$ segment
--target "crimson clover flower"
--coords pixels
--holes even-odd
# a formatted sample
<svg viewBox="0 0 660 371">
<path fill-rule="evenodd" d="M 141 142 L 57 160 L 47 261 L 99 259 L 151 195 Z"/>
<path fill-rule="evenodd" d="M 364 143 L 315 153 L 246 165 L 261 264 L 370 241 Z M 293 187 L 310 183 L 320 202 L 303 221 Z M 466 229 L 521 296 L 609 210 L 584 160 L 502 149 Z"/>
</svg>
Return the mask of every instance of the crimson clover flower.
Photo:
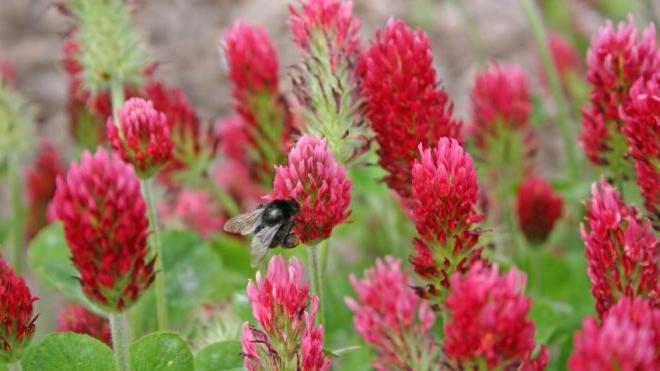
<svg viewBox="0 0 660 371">
<path fill-rule="evenodd" d="M 350 194 L 352 183 L 346 176 L 345 168 L 332 157 L 325 140 L 306 135 L 299 139 L 295 146 L 288 155 L 288 166 L 276 166 L 276 173 L 273 185 L 273 193 L 267 198 L 272 199 L 295 199 L 300 206 L 300 211 L 296 217 L 294 230 L 300 239 L 302 243 L 313 244 L 329 238 L 334 227 L 346 220 L 350 214 L 349 206 L 351 198 Z"/>
<path fill-rule="evenodd" d="M 433 58 L 428 37 L 421 29 L 413 30 L 403 21 L 390 19 L 384 29 L 377 32 L 369 47 L 361 56 L 360 67 L 366 116 L 370 121 L 378 144 L 379 164 L 387 173 L 384 181 L 405 200 L 412 197 L 411 178 L 412 163 L 419 158 L 418 146 L 430 147 L 436 145 L 439 139 L 446 136 L 460 138 L 460 122 L 452 116 L 453 106 L 444 90 L 437 86 L 436 73 L 433 67 Z"/>
<path fill-rule="evenodd" d="M 151 177 L 164 165 L 170 160 L 174 144 L 171 138 L 169 128 L 165 114 L 156 110 L 152 102 L 139 98 L 131 98 L 124 103 L 117 113 L 118 122 L 114 122 L 112 117 L 108 118 L 107 125 L 108 137 L 114 151 L 120 155 L 123 160 L 131 164 L 141 178 L 146 179 Z"/>
<path fill-rule="evenodd" d="M 33 303 L 39 298 L 32 296 L 29 288 L 22 277 L 16 276 L 14 272 L 0 256 L 0 361 L 4 363 L 13 363 L 20 359 L 30 342 L 35 330 L 35 323 L 37 316 L 33 316 Z"/>
<path fill-rule="evenodd" d="M 660 368 L 660 310 L 649 301 L 638 297 L 634 298 L 623 297 L 609 312 L 600 325 L 595 317 L 589 317 L 583 321 L 582 328 L 574 336 L 574 348 L 568 362 L 568 370 L 573 371 L 600 370 L 605 371 L 614 371 L 651 370 Z"/>
<path fill-rule="evenodd" d="M 131 306 L 152 283 L 155 276 L 153 258 L 147 259 L 148 250 L 147 246 L 148 226 L 145 202 L 141 194 L 139 180 L 132 167 L 121 160 L 117 155 L 100 148 L 93 154 L 84 151 L 80 163 L 72 163 L 65 177 L 58 177 L 54 205 L 57 216 L 63 222 L 65 235 L 72 257 L 72 261 L 80 275 L 79 280 L 85 295 L 96 304 L 109 311 L 122 311 Z"/>
<path fill-rule="evenodd" d="M 647 79 L 660 68 L 660 55 L 656 46 L 655 28 L 652 24 L 645 28 L 640 39 L 638 30 L 631 15 L 627 22 L 622 22 L 615 28 L 609 20 L 593 37 L 587 55 L 587 78 L 592 86 L 589 103 L 582 109 L 582 132 L 580 139 L 588 157 L 594 164 L 607 166 L 611 176 L 617 179 L 625 179 L 629 177 L 632 169 L 625 154 L 629 151 L 623 134 L 623 122 L 620 116 L 620 108 L 627 98 L 632 85 L 640 78 Z"/>
<path fill-rule="evenodd" d="M 563 208 L 563 199 L 553 191 L 550 185 L 545 179 L 538 177 L 529 177 L 523 183 L 518 191 L 516 209 L 519 224 L 524 236 L 530 243 L 537 244 L 543 243 L 548 237 L 558 219 L 561 217 Z"/>
<path fill-rule="evenodd" d="M 329 369 L 329 358 L 323 354 L 323 326 L 313 327 L 318 305 L 318 298 L 310 294 L 309 286 L 303 277 L 303 266 L 297 259 L 292 257 L 288 264 L 283 257 L 276 255 L 270 260 L 265 278 L 261 276 L 261 272 L 257 273 L 255 282 L 249 281 L 247 292 L 253 315 L 260 326 L 252 326 L 246 322 L 241 339 L 244 365 L 249 371 L 262 370 L 299 370 L 320 371 Z"/>
<path fill-rule="evenodd" d="M 431 332 L 431 328 L 436 319 L 428 301 L 420 298 L 411 287 L 413 283 L 409 276 L 401 269 L 401 261 L 388 255 L 384 260 L 378 259 L 374 267 L 366 270 L 362 280 L 350 275 L 350 282 L 357 295 L 357 299 L 349 298 L 345 299 L 347 305 L 354 313 L 353 321 L 355 328 L 365 341 L 376 349 L 378 356 L 372 363 L 377 370 L 414 369 L 428 369 L 430 365 L 439 362 L 438 354 L 439 348 L 436 344 Z"/>
<path fill-rule="evenodd" d="M 588 273 L 592 286 L 592 293 L 596 300 L 596 308 L 601 318 L 604 318 L 609 309 L 623 296 L 630 297 L 638 296 L 648 298 L 657 306 L 660 299 L 660 271 L 657 262 L 660 251 L 660 239 L 652 232 L 650 222 L 641 216 L 636 208 L 624 203 L 618 191 L 601 178 L 600 182 L 592 185 L 592 197 L 587 203 L 585 223 L 581 227 L 588 267 Z"/>
<path fill-rule="evenodd" d="M 445 301 L 450 319 L 444 326 L 444 352 L 454 364 L 467 368 L 474 367 L 483 362 L 491 369 L 505 369 L 511 366 L 522 365 L 523 369 L 544 369 L 547 355 L 543 349 L 537 361 L 530 358 L 535 346 L 534 336 L 535 328 L 534 321 L 527 319 L 532 301 L 524 295 L 526 276 L 514 269 L 507 273 L 500 274 L 496 263 L 490 268 L 480 263 L 475 265 L 464 275 L 456 272 L 451 279 L 451 292 Z"/>
</svg>

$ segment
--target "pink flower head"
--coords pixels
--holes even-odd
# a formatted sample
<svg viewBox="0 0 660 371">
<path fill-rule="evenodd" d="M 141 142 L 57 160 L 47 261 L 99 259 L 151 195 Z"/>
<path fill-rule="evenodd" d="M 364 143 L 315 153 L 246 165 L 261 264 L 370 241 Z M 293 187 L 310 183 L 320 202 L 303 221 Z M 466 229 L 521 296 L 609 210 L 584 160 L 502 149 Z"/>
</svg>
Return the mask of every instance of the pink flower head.
<svg viewBox="0 0 660 371">
<path fill-rule="evenodd" d="M 215 200 L 210 192 L 186 189 L 182 189 L 177 195 L 172 207 L 166 207 L 161 209 L 161 213 L 164 218 L 173 219 L 192 229 L 201 235 L 207 237 L 222 230 L 225 219 Z"/>
<path fill-rule="evenodd" d="M 365 271 L 365 277 L 359 281 L 354 275 L 350 275 L 350 281 L 357 295 L 357 300 L 350 298 L 345 299 L 347 305 L 354 313 L 353 321 L 355 328 L 365 341 L 375 347 L 378 357 L 374 361 L 374 366 L 377 370 L 398 369 L 413 369 L 416 364 L 411 364 L 437 351 L 430 329 L 436 319 L 428 302 L 420 298 L 411 287 L 413 283 L 407 274 L 401 271 L 401 261 L 387 255 L 384 260 L 377 259 L 375 267 Z"/>
<path fill-rule="evenodd" d="M 476 207 L 479 196 L 476 173 L 471 157 L 455 139 L 441 138 L 436 147 L 431 149 L 420 146 L 420 160 L 414 162 L 412 169 L 413 215 L 419 237 L 415 239 L 416 254 L 410 258 L 416 272 L 424 279 L 440 286 L 448 287 L 449 279 L 455 270 L 466 271 L 475 259 L 479 259 L 479 249 L 474 249 L 481 233 L 473 227 L 484 218 L 477 212 Z"/>
<path fill-rule="evenodd" d="M 422 30 L 412 30 L 403 21 L 390 19 L 384 30 L 377 32 L 368 49 L 361 57 L 360 68 L 362 75 L 362 91 L 365 101 L 365 114 L 370 121 L 379 145 L 379 164 L 388 172 L 385 182 L 403 198 L 407 199 L 412 196 L 411 181 L 412 177 L 411 170 L 413 161 L 419 157 L 418 147 L 421 143 L 425 147 L 434 146 L 440 138 L 446 136 L 458 138 L 460 134 L 460 122 L 452 116 L 453 107 L 446 93 L 438 87 L 428 37 Z"/>
<path fill-rule="evenodd" d="M 622 107 L 621 114 L 625 122 L 623 130 L 629 145 L 629 152 L 634 160 L 637 177 L 637 183 L 645 200 L 645 206 L 655 223 L 660 224 L 660 73 L 656 73 L 650 80 L 646 81 L 641 79 L 631 88 L 629 101 Z"/>
<path fill-rule="evenodd" d="M 32 164 L 25 172 L 25 183 L 27 195 L 27 207 L 28 217 L 26 221 L 26 234 L 31 238 L 42 228 L 47 225 L 50 221 L 48 216 L 50 203 L 55 193 L 56 187 L 56 178 L 64 172 L 64 167 L 61 162 L 60 156 L 52 145 L 46 141 L 41 142 L 39 150 Z"/>
<path fill-rule="evenodd" d="M 314 243 L 329 238 L 333 228 L 347 219 L 350 214 L 349 207 L 350 202 L 351 182 L 346 176 L 344 168 L 333 159 L 325 141 L 309 135 L 305 135 L 300 138 L 293 149 L 288 153 L 288 166 L 276 166 L 276 173 L 273 185 L 273 193 L 267 198 L 272 199 L 293 199 L 297 201 L 301 208 L 296 218 L 294 231 L 303 243 Z"/>
<path fill-rule="evenodd" d="M 582 114 L 582 126 L 583 132 L 580 139 L 590 160 L 596 164 L 614 166 L 616 162 L 620 162 L 627 149 L 618 142 L 622 129 L 622 121 L 619 115 L 620 106 L 628 96 L 631 86 L 640 78 L 647 79 L 660 68 L 660 55 L 656 47 L 655 27 L 651 24 L 644 30 L 640 40 L 634 18 L 630 17 L 627 23 L 621 22 L 616 29 L 609 20 L 591 40 L 591 45 L 587 54 L 587 77 L 592 86 L 589 104 L 584 107 Z"/>
<path fill-rule="evenodd" d="M 574 350 L 568 362 L 569 371 L 585 371 L 590 370 L 615 371 L 655 370 L 660 369 L 660 310 L 648 301 L 641 298 L 624 298 L 612 308 L 599 327 L 596 318 L 590 317 L 584 320 L 582 329 L 575 334 L 574 341 Z"/>
<path fill-rule="evenodd" d="M 300 370 L 319 371 L 325 371 L 329 370 L 330 362 L 330 358 L 325 354 L 323 337 L 324 333 L 323 326 L 321 325 L 315 328 L 314 324 L 316 312 L 316 304 L 313 304 L 312 313 L 305 313 L 306 326 L 303 334 L 300 351 L 302 356 L 299 367 Z"/>
<path fill-rule="evenodd" d="M 69 305 L 58 313 L 58 330 L 65 332 L 72 332 L 89 335 L 109 345 L 111 344 L 111 333 L 109 323 L 107 319 L 96 314 L 90 311 L 81 305 Z"/>
<path fill-rule="evenodd" d="M 495 64 L 490 64 L 479 73 L 476 79 L 471 95 L 473 105 L 474 133 L 477 144 L 481 146 L 485 145 L 489 137 L 497 137 L 502 130 L 520 130 L 527 127 L 532 105 L 527 79 L 523 71 L 517 67 L 502 67 Z"/>
<path fill-rule="evenodd" d="M 314 328 L 314 321 L 318 305 L 318 298 L 309 293 L 309 285 L 304 281 L 302 264 L 294 257 L 287 263 L 284 258 L 276 255 L 270 260 L 265 278 L 258 272 L 254 283 L 250 281 L 247 288 L 247 293 L 252 309 L 253 315 L 262 329 L 245 324 L 242 339 L 244 365 L 249 370 L 283 369 L 284 365 L 296 365 L 301 370 L 327 370 L 329 366 L 329 359 L 323 355 L 323 330 L 321 326 Z M 270 369 L 264 366 L 270 364 Z"/>
<path fill-rule="evenodd" d="M 5 363 L 12 363 L 20 359 L 30 342 L 35 330 L 35 323 L 37 316 L 33 316 L 33 304 L 38 298 L 33 296 L 24 279 L 15 275 L 14 271 L 8 266 L 0 255 L 0 362 Z"/>
<path fill-rule="evenodd" d="M 65 178 L 58 177 L 54 205 L 58 218 L 63 222 L 65 235 L 72 257 L 73 264 L 79 272 L 82 290 L 89 299 L 109 311 L 121 311 L 132 305 L 151 284 L 155 276 L 153 259 L 147 260 L 147 246 L 148 224 L 145 203 L 140 192 L 140 183 L 132 167 L 124 162 L 116 155 L 99 148 L 94 155 L 84 151 L 80 164 L 72 163 Z"/>
<path fill-rule="evenodd" d="M 296 9 L 293 5 L 289 5 L 290 16 L 288 23 L 297 45 L 304 51 L 309 54 L 315 43 L 325 43 L 324 47 L 329 49 L 331 57 L 331 66 L 336 67 L 339 58 L 344 57 L 351 59 L 359 52 L 359 37 L 360 21 L 352 15 L 353 5 L 352 1 L 334 0 L 300 0 L 300 10 Z"/>
<path fill-rule="evenodd" d="M 263 28 L 239 21 L 226 30 L 224 35 L 223 46 L 229 69 L 229 74 L 232 84 L 233 106 L 246 126 L 243 132 L 247 140 L 243 161 L 247 160 L 257 170 L 256 179 L 261 182 L 270 182 L 272 178 L 272 167 L 279 158 L 269 158 L 269 153 L 282 153 L 292 131 L 292 121 L 287 101 L 279 92 L 278 59 L 275 48 L 266 32 Z"/>
<path fill-rule="evenodd" d="M 496 263 L 491 269 L 477 263 L 463 276 L 457 272 L 451 277 L 451 290 L 446 302 L 450 319 L 444 326 L 444 352 L 451 360 L 459 365 L 467 368 L 471 365 L 476 365 L 479 360 L 484 360 L 490 368 L 506 369 L 506 367 L 523 361 L 535 348 L 534 335 L 535 327 L 533 321 L 526 319 L 531 305 L 530 299 L 524 296 L 526 276 L 514 269 L 507 273 L 500 275 Z"/>
<path fill-rule="evenodd" d="M 596 300 L 596 309 L 602 319 L 609 309 L 623 296 L 632 297 L 638 296 L 648 298 L 656 305 L 660 305 L 660 275 L 657 262 L 660 255 L 660 240 L 651 230 L 650 222 L 642 217 L 635 208 L 624 203 L 617 190 L 601 178 L 600 185 L 596 183 L 592 186 L 592 197 L 587 203 L 587 210 L 585 223 L 581 227 L 582 238 L 585 244 L 589 275 L 592 285 L 592 293 Z"/>
<path fill-rule="evenodd" d="M 112 118 L 108 118 L 107 125 L 108 136 L 114 151 L 120 154 L 123 160 L 133 165 L 141 178 L 149 178 L 154 174 L 166 163 L 170 160 L 174 144 L 171 138 L 165 114 L 156 110 L 152 102 L 139 98 L 131 98 L 125 102 L 117 114 L 119 122 L 114 122 Z"/>
<path fill-rule="evenodd" d="M 288 265 L 282 256 L 274 256 L 269 263 L 266 277 L 262 277 L 258 271 L 255 282 L 250 281 L 247 287 L 247 294 L 252 307 L 253 315 L 267 334 L 275 335 L 282 321 L 287 321 L 293 333 L 300 333 L 305 324 L 302 315 L 310 303 L 309 285 L 304 281 L 302 264 L 293 257 Z"/>
<path fill-rule="evenodd" d="M 561 217 L 563 208 L 563 201 L 560 196 L 555 193 L 545 179 L 537 177 L 530 177 L 524 181 L 518 192 L 516 207 L 517 214 L 520 227 L 526 239 L 530 242 L 536 244 L 543 243 L 548 237 L 558 219 Z"/>
</svg>

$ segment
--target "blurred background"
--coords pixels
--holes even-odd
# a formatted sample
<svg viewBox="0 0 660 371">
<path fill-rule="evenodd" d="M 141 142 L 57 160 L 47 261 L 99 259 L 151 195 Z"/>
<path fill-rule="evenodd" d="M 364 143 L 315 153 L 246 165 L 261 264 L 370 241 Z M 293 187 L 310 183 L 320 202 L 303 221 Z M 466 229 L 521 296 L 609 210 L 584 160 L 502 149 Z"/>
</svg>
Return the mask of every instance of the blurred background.
<svg viewBox="0 0 660 371">
<path fill-rule="evenodd" d="M 231 111 L 228 78 L 218 49 L 223 29 L 238 18 L 263 25 L 269 32 L 278 49 L 282 74 L 286 75 L 291 66 L 301 58 L 292 41 L 286 24 L 288 0 L 132 0 L 135 5 L 134 23 L 141 33 L 151 60 L 159 62 L 158 77 L 183 89 L 203 120 L 209 123 Z M 442 84 L 454 101 L 457 115 L 467 120 L 469 111 L 469 91 L 475 72 L 488 60 L 520 64 L 528 73 L 534 94 L 543 93 L 539 83 L 540 69 L 532 37 L 524 15 L 517 0 L 356 0 L 354 13 L 362 20 L 361 32 L 364 43 L 372 37 L 375 29 L 383 26 L 389 17 L 402 18 L 426 31 L 431 39 L 437 71 Z M 62 133 L 67 121 L 66 109 L 67 85 L 66 75 L 60 63 L 62 41 L 70 25 L 67 17 L 58 12 L 52 0 L 5 0 L 0 3 L 0 56 L 15 64 L 21 91 L 37 108 L 40 131 L 57 141 L 66 141 Z M 603 22 L 606 17 L 615 20 L 624 19 L 629 12 L 636 13 L 639 23 L 643 24 L 659 11 L 660 2 L 653 0 L 539 0 L 548 28 L 561 33 L 571 41 L 580 53 L 582 64 L 589 37 Z M 544 143 L 541 149 L 551 147 L 553 143 Z M 282 78 L 286 90 L 289 79 Z M 545 161 L 553 157 L 538 156 Z"/>
</svg>

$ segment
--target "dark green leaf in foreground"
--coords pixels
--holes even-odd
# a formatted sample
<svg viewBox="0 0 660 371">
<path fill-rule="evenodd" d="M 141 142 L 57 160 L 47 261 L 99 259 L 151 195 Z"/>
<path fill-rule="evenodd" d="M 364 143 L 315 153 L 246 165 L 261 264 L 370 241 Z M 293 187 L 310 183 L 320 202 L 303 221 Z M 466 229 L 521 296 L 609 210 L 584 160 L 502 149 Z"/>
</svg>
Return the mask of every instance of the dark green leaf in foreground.
<svg viewBox="0 0 660 371">
<path fill-rule="evenodd" d="M 166 332 L 157 332 L 143 337 L 131 344 L 130 349 L 131 371 L 188 371 L 194 369 L 192 354 L 187 344 L 178 334 Z"/>
<path fill-rule="evenodd" d="M 40 342 L 31 347 L 21 363 L 25 371 L 115 371 L 115 361 L 114 356 L 110 348 L 105 344 L 89 336 L 75 333 L 53 333 L 48 335 Z"/>
<path fill-rule="evenodd" d="M 195 371 L 202 371 L 225 370 L 243 370 L 243 359 L 240 354 L 241 350 L 241 345 L 239 341 L 223 341 L 208 346 L 200 351 L 195 357 Z"/>
</svg>

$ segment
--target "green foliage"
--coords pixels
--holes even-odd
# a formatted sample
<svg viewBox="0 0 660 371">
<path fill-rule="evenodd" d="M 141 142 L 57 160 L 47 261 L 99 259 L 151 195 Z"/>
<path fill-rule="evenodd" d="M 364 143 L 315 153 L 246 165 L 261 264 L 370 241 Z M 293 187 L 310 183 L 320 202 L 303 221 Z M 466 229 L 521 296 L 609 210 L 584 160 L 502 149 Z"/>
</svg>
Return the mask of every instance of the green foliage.
<svg viewBox="0 0 660 371">
<path fill-rule="evenodd" d="M 80 47 L 80 51 L 77 59 L 83 68 L 82 75 L 85 85 L 90 91 L 95 92 L 110 90 L 112 83 L 120 87 L 138 85 L 142 78 L 142 74 L 146 66 L 145 57 L 140 47 L 139 37 L 133 29 L 130 23 L 130 13 L 122 0 L 67 0 L 65 3 L 75 18 L 78 30 L 77 41 Z"/>
<path fill-rule="evenodd" d="M 130 353 L 131 371 L 138 371 L 166 370 L 170 371 L 186 371 L 194 369 L 193 360 L 193 356 L 185 341 L 178 334 L 166 332 L 155 332 L 139 339 L 130 345 Z"/>
<path fill-rule="evenodd" d="M 110 348 L 103 343 L 89 336 L 73 333 L 53 333 L 48 335 L 40 342 L 31 348 L 21 362 L 25 371 L 115 371 L 115 363 L 113 354 Z"/>
<path fill-rule="evenodd" d="M 208 346 L 195 355 L 195 370 L 200 371 L 240 370 L 243 370 L 243 359 L 240 354 L 241 350 L 241 343 L 238 341 L 225 341 L 217 343 Z"/>
<path fill-rule="evenodd" d="M 220 260 L 213 253 L 200 237 L 193 232 L 165 230 L 162 235 L 163 259 L 165 274 L 166 299 L 170 324 L 179 327 L 184 327 L 192 311 L 199 307 L 202 303 L 213 298 L 222 285 L 217 285 L 223 272 Z M 136 312 L 140 312 L 143 322 L 140 329 L 148 330 L 156 328 L 156 317 L 152 315 L 155 307 L 154 287 L 152 285 L 137 303 Z"/>
<path fill-rule="evenodd" d="M 0 78 L 0 160 L 5 160 L 7 156 L 11 154 L 19 158 L 27 153 L 31 147 L 33 135 L 33 112 L 23 97 L 9 86 L 3 83 Z"/>
</svg>

